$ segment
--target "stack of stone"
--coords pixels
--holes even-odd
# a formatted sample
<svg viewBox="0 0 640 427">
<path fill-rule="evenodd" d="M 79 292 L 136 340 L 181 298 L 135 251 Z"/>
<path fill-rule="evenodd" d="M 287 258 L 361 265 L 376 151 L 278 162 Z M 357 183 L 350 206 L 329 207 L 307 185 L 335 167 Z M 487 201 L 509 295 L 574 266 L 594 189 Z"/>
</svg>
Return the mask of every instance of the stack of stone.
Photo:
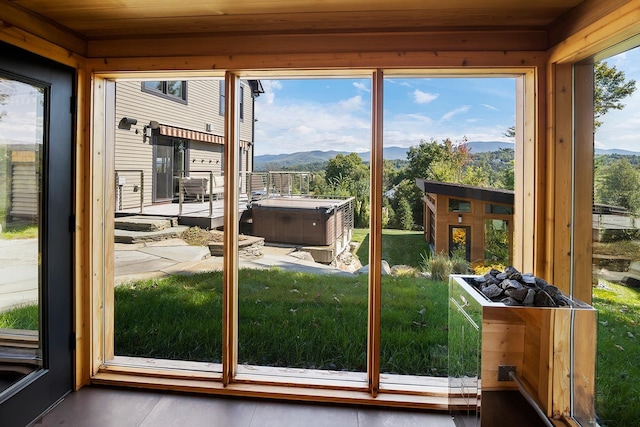
<svg viewBox="0 0 640 427">
<path fill-rule="evenodd" d="M 494 302 L 500 302 L 509 306 L 554 307 L 573 306 L 573 302 L 563 294 L 558 288 L 549 284 L 544 280 L 529 273 L 523 274 L 513 267 L 507 267 L 503 272 L 493 269 L 484 275 L 473 279 L 473 285 L 489 299 Z"/>
</svg>

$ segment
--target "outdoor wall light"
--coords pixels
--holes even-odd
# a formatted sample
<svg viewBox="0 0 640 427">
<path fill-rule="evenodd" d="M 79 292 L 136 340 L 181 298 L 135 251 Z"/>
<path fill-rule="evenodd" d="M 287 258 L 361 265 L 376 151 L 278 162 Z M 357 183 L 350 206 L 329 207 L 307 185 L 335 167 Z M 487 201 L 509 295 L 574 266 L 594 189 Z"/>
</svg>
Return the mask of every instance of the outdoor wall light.
<svg viewBox="0 0 640 427">
<path fill-rule="evenodd" d="M 144 126 L 143 129 L 143 142 L 146 142 L 148 138 L 151 138 L 153 130 L 159 129 L 160 127 L 159 123 L 156 121 L 150 121 L 149 124 Z"/>
<path fill-rule="evenodd" d="M 462 215 L 458 215 L 458 223 L 461 224 L 463 220 L 463 219 Z"/>
<path fill-rule="evenodd" d="M 120 121 L 118 125 L 119 130 L 120 129 L 129 130 L 131 129 L 131 125 L 136 125 L 137 123 L 137 119 L 128 117 L 123 117 Z"/>
</svg>

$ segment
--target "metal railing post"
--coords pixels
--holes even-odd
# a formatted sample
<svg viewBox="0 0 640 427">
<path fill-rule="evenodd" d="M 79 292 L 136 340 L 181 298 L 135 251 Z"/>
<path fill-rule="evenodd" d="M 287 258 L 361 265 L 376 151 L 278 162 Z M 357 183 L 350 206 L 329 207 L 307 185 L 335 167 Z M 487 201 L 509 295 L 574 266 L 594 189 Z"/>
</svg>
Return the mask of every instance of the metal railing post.
<svg viewBox="0 0 640 427">
<path fill-rule="evenodd" d="M 213 213 L 213 171 L 209 171 L 209 179 L 210 177 L 209 184 L 209 217 L 212 217 Z"/>
<path fill-rule="evenodd" d="M 183 191 L 183 180 L 185 176 L 185 172 L 183 170 L 181 173 L 180 171 L 179 186 L 179 216 L 181 216 L 182 215 L 183 203 L 184 196 Z"/>
<path fill-rule="evenodd" d="M 140 171 L 140 211 L 141 215 L 143 213 L 144 203 L 144 171 Z"/>
<path fill-rule="evenodd" d="M 117 198 L 116 203 L 116 207 L 115 205 L 116 210 L 122 210 L 122 194 L 121 187 L 119 184 L 119 175 L 117 171 L 115 173 L 115 178 L 116 196 Z"/>
</svg>

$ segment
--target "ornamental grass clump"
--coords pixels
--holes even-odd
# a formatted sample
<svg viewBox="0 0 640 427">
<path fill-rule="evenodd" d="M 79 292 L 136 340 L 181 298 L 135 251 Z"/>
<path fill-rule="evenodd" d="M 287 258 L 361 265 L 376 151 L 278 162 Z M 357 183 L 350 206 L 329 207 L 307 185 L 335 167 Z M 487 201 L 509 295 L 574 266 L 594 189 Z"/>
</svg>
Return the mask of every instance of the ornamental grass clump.
<svg viewBox="0 0 640 427">
<path fill-rule="evenodd" d="M 431 272 L 431 276 L 433 280 L 442 281 L 447 281 L 449 276 L 452 272 L 452 265 L 451 261 L 447 255 L 443 253 L 439 253 L 434 256 L 430 259 L 428 263 L 428 267 Z"/>
<path fill-rule="evenodd" d="M 466 259 L 459 257 L 454 257 L 450 260 L 451 264 L 451 270 L 453 274 L 468 274 L 470 270 L 470 264 Z"/>
</svg>

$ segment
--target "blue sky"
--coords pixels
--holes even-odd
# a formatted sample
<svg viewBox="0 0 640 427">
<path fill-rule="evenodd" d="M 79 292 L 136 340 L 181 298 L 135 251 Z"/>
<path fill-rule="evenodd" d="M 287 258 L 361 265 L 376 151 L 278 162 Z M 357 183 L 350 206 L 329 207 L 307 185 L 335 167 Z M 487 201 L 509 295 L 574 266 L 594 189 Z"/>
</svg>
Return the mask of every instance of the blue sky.
<svg viewBox="0 0 640 427">
<path fill-rule="evenodd" d="M 603 124 L 598 130 L 595 136 L 595 147 L 606 149 L 616 148 L 640 152 L 640 48 L 636 48 L 604 60 L 610 65 L 616 66 L 617 69 L 624 71 L 626 78 L 636 80 L 637 90 L 632 96 L 622 101 L 626 106 L 621 110 L 615 110 L 611 111 L 601 118 Z"/>
<path fill-rule="evenodd" d="M 513 141 L 502 134 L 515 123 L 515 78 L 418 78 L 410 79 L 386 78 L 384 89 L 384 145 L 406 147 L 418 144 L 422 140 L 450 138 L 454 141 L 461 141 L 465 137 L 470 141 Z M 325 79 L 285 80 L 261 80 L 265 91 L 256 101 L 256 154 L 278 154 L 313 150 L 368 151 L 370 143 L 371 84 L 368 79 Z M 620 148 L 640 152 L 640 48 L 606 60 L 624 71 L 627 77 L 638 81 L 638 93 L 624 101 L 627 107 L 621 111 L 613 111 L 602 118 L 603 125 L 595 136 L 596 148 Z"/>
<path fill-rule="evenodd" d="M 406 147 L 418 144 L 422 140 L 450 138 L 460 142 L 465 136 L 471 141 L 511 141 L 502 134 L 515 123 L 515 80 L 511 78 L 422 78 L 408 79 L 386 78 L 385 82 L 384 119 L 384 145 Z M 306 80 L 261 80 L 265 91 L 256 101 L 256 154 L 275 154 L 314 150 L 368 151 L 370 143 L 371 83 L 368 79 L 310 79 Z"/>
</svg>

